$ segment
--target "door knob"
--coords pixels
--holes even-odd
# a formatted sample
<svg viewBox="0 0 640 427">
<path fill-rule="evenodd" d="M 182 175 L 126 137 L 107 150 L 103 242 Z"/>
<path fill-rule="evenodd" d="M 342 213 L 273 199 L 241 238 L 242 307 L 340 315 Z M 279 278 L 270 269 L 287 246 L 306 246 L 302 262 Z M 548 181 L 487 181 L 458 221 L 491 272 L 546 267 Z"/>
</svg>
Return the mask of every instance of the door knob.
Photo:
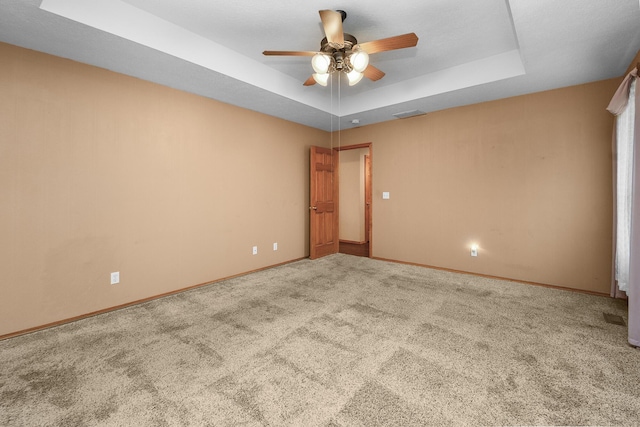
<svg viewBox="0 0 640 427">
<path fill-rule="evenodd" d="M 317 210 L 317 207 L 315 206 L 313 206 L 308 208 L 311 210 Z"/>
</svg>

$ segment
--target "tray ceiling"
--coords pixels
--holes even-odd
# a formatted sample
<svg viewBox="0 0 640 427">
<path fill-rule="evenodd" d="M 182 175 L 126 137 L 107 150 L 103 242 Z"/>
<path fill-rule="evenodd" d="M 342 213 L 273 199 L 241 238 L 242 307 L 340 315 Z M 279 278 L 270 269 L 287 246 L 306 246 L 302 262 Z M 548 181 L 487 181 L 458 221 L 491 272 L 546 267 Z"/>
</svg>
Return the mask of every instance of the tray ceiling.
<svg viewBox="0 0 640 427">
<path fill-rule="evenodd" d="M 303 2 L 288 0 L 275 3 L 244 0 L 229 2 L 158 0 L 13 0 L 0 2 L 0 41 L 94 65 L 328 131 L 353 127 L 352 119 L 359 119 L 358 126 L 394 119 L 393 114 L 414 109 L 426 112 L 621 76 L 640 47 L 640 4 L 638 0 L 415 0 L 390 3 L 379 0 L 351 0 L 348 4 L 311 0 Z M 310 57 L 264 57 L 262 50 L 318 50 L 323 33 L 318 13 L 319 9 L 345 9 L 348 15 L 343 28 L 362 42 L 413 32 L 420 38 L 417 47 L 371 55 L 371 63 L 387 74 L 377 83 L 365 79 L 353 87 L 335 79 L 329 87 L 301 85 L 311 75 Z"/>
</svg>

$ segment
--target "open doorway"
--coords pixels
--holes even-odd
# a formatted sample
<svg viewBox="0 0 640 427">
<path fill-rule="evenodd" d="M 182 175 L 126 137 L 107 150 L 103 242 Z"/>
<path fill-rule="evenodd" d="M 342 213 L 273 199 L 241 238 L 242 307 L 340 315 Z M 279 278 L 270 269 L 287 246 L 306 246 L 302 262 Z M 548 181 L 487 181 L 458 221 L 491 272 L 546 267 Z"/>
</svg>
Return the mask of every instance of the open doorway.
<svg viewBox="0 0 640 427">
<path fill-rule="evenodd" d="M 339 164 L 339 252 L 354 255 L 368 257 L 372 256 L 371 243 L 371 234 L 372 220 L 371 216 L 372 186 L 372 150 L 371 143 L 340 147 Z"/>
</svg>

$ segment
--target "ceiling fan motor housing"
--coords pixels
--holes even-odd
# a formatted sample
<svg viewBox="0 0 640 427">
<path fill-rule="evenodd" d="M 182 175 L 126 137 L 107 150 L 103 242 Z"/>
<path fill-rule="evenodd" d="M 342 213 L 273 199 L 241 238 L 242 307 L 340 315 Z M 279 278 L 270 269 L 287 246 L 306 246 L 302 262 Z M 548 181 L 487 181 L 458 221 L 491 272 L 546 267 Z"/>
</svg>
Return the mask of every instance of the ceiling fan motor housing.
<svg viewBox="0 0 640 427">
<path fill-rule="evenodd" d="M 332 59 L 332 64 L 331 66 L 333 70 L 341 71 L 345 70 L 350 72 L 352 68 L 348 59 L 353 50 L 354 46 L 357 46 L 358 42 L 356 38 L 352 35 L 344 32 L 344 44 L 340 45 L 333 43 L 329 43 L 326 37 L 321 41 L 321 47 L 320 51 L 329 55 Z"/>
<path fill-rule="evenodd" d="M 330 53 L 334 50 L 351 50 L 354 46 L 358 44 L 357 39 L 352 35 L 347 33 L 343 33 L 344 37 L 344 44 L 329 43 L 326 37 L 322 39 L 321 44 L 320 51 Z"/>
</svg>

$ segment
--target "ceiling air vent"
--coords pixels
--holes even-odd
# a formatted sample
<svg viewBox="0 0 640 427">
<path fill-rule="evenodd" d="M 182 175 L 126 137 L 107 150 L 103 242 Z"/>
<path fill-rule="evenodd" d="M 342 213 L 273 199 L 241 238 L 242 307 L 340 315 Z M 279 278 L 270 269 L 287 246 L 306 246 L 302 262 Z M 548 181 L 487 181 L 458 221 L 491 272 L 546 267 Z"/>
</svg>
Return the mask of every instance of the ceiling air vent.
<svg viewBox="0 0 640 427">
<path fill-rule="evenodd" d="M 425 112 L 418 110 L 411 110 L 409 111 L 401 112 L 393 114 L 394 118 L 402 119 L 417 116 L 426 114 Z"/>
</svg>

